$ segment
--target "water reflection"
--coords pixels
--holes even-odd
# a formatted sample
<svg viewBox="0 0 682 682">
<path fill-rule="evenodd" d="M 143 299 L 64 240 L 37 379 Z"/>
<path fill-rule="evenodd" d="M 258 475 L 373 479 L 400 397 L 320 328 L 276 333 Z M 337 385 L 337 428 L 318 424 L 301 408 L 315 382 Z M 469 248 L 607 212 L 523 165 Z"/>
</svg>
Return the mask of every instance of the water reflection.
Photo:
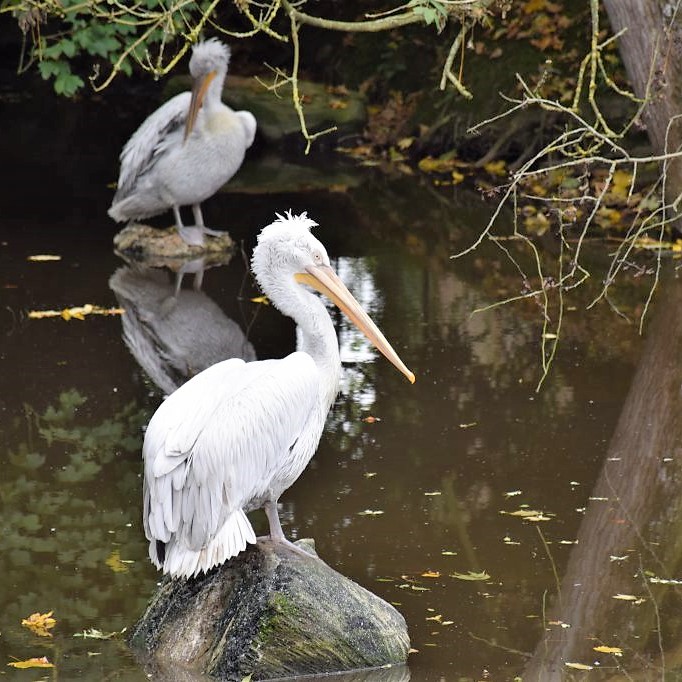
<svg viewBox="0 0 682 682">
<path fill-rule="evenodd" d="M 127 346 L 140 365 L 159 388 L 168 395 L 189 378 L 219 361 L 235 357 L 241 358 L 248 362 L 256 359 L 255 350 L 238 324 L 227 317 L 220 307 L 206 294 L 199 289 L 205 267 L 202 261 L 193 261 L 179 269 L 176 281 L 164 270 L 139 265 L 121 267 L 110 277 L 109 284 L 125 313 L 122 317 L 123 337 Z M 195 287 L 191 290 L 181 287 L 181 277 L 188 272 L 195 272 Z"/>
<path fill-rule="evenodd" d="M 549 613 L 545 633 L 523 675 L 524 680 L 564 680 L 575 665 L 592 665 L 591 680 L 599 669 L 608 677 L 618 673 L 641 680 L 660 679 L 682 665 L 679 642 L 682 632 L 679 618 L 662 617 L 680 609 L 680 563 L 682 556 L 682 393 L 682 283 L 669 281 L 647 335 L 647 341 L 601 472 L 586 509 L 555 604 Z M 601 645 L 605 651 L 594 650 Z"/>
</svg>

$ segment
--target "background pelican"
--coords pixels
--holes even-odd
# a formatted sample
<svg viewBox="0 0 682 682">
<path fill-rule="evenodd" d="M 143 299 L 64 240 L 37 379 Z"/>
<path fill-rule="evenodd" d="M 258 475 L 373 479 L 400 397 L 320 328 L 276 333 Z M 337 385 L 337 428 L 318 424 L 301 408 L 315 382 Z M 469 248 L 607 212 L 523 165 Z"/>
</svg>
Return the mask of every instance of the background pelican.
<svg viewBox="0 0 682 682">
<path fill-rule="evenodd" d="M 312 287 L 329 297 L 388 359 L 413 383 L 414 377 L 332 269 L 325 248 L 309 231 L 316 223 L 303 214 L 295 217 L 288 213 L 261 230 L 251 267 L 264 293 L 281 312 L 293 318 L 299 326 L 299 350 L 282 359 L 246 363 L 238 358 L 221 362 L 196 375 L 162 403 L 150 421 L 144 440 L 144 526 L 152 562 L 171 576 L 191 577 L 218 565 L 257 540 L 245 512 L 264 507 L 269 522 L 271 538 L 300 550 L 285 539 L 277 513 L 277 498 L 299 477 L 317 448 L 328 412 L 338 391 L 341 368 L 338 343 L 331 319 L 322 301 L 307 288 Z"/>
<path fill-rule="evenodd" d="M 121 166 L 117 190 L 108 213 L 115 221 L 137 220 L 155 215 L 172 208 L 179 234 L 188 244 L 201 245 L 205 234 L 216 234 L 205 227 L 200 203 L 212 195 L 235 174 L 241 165 L 247 148 L 254 142 L 257 121 L 250 112 L 233 110 L 221 102 L 221 96 L 230 56 L 229 47 L 214 39 L 196 44 L 188 67 L 194 82 L 192 92 L 184 92 L 170 99 L 146 119 L 126 144 L 120 156 Z M 195 223 L 193 227 L 183 225 L 179 207 L 191 204 Z"/>
</svg>

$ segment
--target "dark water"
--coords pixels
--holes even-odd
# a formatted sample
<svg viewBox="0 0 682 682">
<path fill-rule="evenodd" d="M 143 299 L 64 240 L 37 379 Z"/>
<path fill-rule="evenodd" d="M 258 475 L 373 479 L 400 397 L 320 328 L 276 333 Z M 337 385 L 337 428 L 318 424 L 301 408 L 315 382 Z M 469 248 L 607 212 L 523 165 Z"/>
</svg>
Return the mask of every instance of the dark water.
<svg viewBox="0 0 682 682">
<path fill-rule="evenodd" d="M 245 168 L 259 192 L 221 194 L 205 204 L 207 222 L 228 229 L 241 247 L 226 266 L 205 271 L 202 294 L 193 293 L 188 279 L 178 300 L 219 329 L 235 331 L 238 347 L 262 358 L 283 356 L 295 347 L 294 325 L 272 309 L 249 301 L 257 293 L 244 265 L 259 229 L 281 210 L 309 211 L 341 277 L 374 318 L 418 379 L 412 387 L 334 311 L 346 373 L 319 449 L 304 475 L 282 498 L 282 522 L 290 537 L 314 536 L 320 556 L 332 566 L 398 606 L 407 620 L 415 653 L 398 680 L 567 679 L 661 679 L 682 667 L 678 589 L 680 570 L 680 323 L 671 312 L 681 309 L 675 280 L 667 284 L 668 312 L 655 312 L 644 352 L 633 327 L 605 310 L 569 312 L 559 355 L 543 390 L 538 394 L 540 310 L 532 303 L 471 316 L 472 310 L 507 295 L 514 282 L 497 249 L 452 262 L 448 256 L 471 241 L 492 210 L 473 190 L 435 190 L 424 178 L 388 178 L 333 157 L 305 160 L 335 191 L 284 191 L 267 183 L 280 161 L 261 152 Z M 7 675 L 40 680 L 42 671 L 18 672 L 4 666 L 12 660 L 47 655 L 61 679 L 146 679 L 120 640 L 103 641 L 73 636 L 90 628 L 118 632 L 138 619 L 160 578 L 148 561 L 141 523 L 141 430 L 163 396 L 149 376 L 178 376 L 149 355 L 146 373 L 122 340 L 122 318 L 90 316 L 86 320 L 28 319 L 28 311 L 92 304 L 119 306 L 123 278 L 128 301 L 142 308 L 169 299 L 173 279 L 164 271 L 136 281 L 111 249 L 116 226 L 106 217 L 119 147 L 133 125 L 101 101 L 68 108 L 47 98 L 15 101 L 2 108 L 2 130 L 10 131 L 0 221 L 0 666 Z M 52 611 L 57 621 L 53 638 L 39 638 L 19 625 L 30 613 Z M 28 255 L 61 254 L 59 262 L 29 262 Z M 523 508 L 543 513 L 535 522 L 511 514 Z M 620 648 L 623 655 L 593 650 L 600 645 Z M 267 530 L 264 518 L 254 516 L 257 533 Z M 117 273 L 119 299 L 108 283 Z M 585 673 L 565 663 L 594 666 Z M 480 580 L 454 578 L 473 571 Z"/>
</svg>

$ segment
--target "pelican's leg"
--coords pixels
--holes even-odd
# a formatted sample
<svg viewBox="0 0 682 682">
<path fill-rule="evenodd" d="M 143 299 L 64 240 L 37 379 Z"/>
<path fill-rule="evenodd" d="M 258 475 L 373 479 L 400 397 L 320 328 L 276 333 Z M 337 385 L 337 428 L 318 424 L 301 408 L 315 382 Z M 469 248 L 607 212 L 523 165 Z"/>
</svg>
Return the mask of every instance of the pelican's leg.
<svg viewBox="0 0 682 682">
<path fill-rule="evenodd" d="M 174 204 L 173 209 L 177 229 L 180 236 L 185 243 L 192 246 L 203 246 L 204 242 L 204 228 L 201 226 L 188 227 L 183 224 L 179 208 L 180 207 Z"/>
<path fill-rule="evenodd" d="M 286 538 L 282 529 L 277 509 L 277 501 L 268 500 L 264 505 L 264 509 L 269 523 L 271 540 L 286 546 L 295 552 L 309 558 L 313 555 L 293 543 Z"/>
<path fill-rule="evenodd" d="M 203 234 L 216 237 L 223 236 L 227 232 L 210 229 L 205 226 L 200 204 L 192 204 L 192 209 L 195 221 L 195 225 L 202 230 Z"/>
</svg>

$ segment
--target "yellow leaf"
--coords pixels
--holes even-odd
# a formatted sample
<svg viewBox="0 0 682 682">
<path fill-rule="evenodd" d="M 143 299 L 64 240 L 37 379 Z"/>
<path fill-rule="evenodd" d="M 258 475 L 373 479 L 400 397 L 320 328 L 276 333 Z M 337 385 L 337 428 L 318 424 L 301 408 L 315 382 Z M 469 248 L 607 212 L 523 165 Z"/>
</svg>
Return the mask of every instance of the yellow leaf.
<svg viewBox="0 0 682 682">
<path fill-rule="evenodd" d="M 506 166 L 506 162 L 503 160 L 499 160 L 486 163 L 483 167 L 489 174 L 500 177 L 507 175 Z"/>
<path fill-rule="evenodd" d="M 41 262 L 60 261 L 62 257 L 60 255 L 44 254 L 37 254 L 35 255 L 28 256 L 27 260 L 33 262 Z"/>
<path fill-rule="evenodd" d="M 265 305 L 269 305 L 270 304 L 269 300 L 266 296 L 262 295 L 262 296 L 255 297 L 251 299 L 250 298 L 251 302 Z"/>
<path fill-rule="evenodd" d="M 451 174 L 453 182 L 453 184 L 458 184 L 462 182 L 465 178 L 464 174 L 461 173 L 455 170 L 453 170 Z"/>
<path fill-rule="evenodd" d="M 450 158 L 442 159 L 444 158 L 434 158 L 429 156 L 424 158 L 419 161 L 418 166 L 422 172 L 431 173 L 438 173 L 451 172 L 454 168 L 456 164 L 454 159 Z"/>
<path fill-rule="evenodd" d="M 105 561 L 105 563 L 113 572 L 117 573 L 128 572 L 129 569 L 125 562 L 122 561 L 120 557 L 120 553 L 118 549 L 115 549 Z"/>
<path fill-rule="evenodd" d="M 125 313 L 124 308 L 104 308 L 99 306 L 95 306 L 91 304 L 85 304 L 84 306 L 69 308 L 58 311 L 58 310 L 29 311 L 28 316 L 31 319 L 40 319 L 52 317 L 60 317 L 67 321 L 73 318 L 83 320 L 86 315 L 92 315 L 92 314 L 109 316 L 110 315 L 121 315 Z"/>
<path fill-rule="evenodd" d="M 430 570 L 421 574 L 422 577 L 433 578 L 439 578 L 442 574 L 438 571 L 430 571 Z"/>
<path fill-rule="evenodd" d="M 524 6 L 523 10 L 525 14 L 531 14 L 535 12 L 541 11 L 545 9 L 546 0 L 528 0 Z"/>
<path fill-rule="evenodd" d="M 430 617 L 426 617 L 426 621 L 432 621 L 439 622 L 442 620 L 442 616 L 441 614 L 437 614 L 437 615 Z"/>
<path fill-rule="evenodd" d="M 594 651 L 602 653 L 612 654 L 616 656 L 622 656 L 623 654 L 621 647 L 597 646 L 592 648 Z"/>
<path fill-rule="evenodd" d="M 33 658 L 21 661 L 14 661 L 7 664 L 9 666 L 22 669 L 29 668 L 51 668 L 55 666 L 48 661 L 47 657 L 44 656 L 39 658 Z"/>
<path fill-rule="evenodd" d="M 550 221 L 544 213 L 540 212 L 539 213 L 525 217 L 524 224 L 528 232 L 534 233 L 538 236 L 542 236 L 548 229 L 550 225 Z"/>
<path fill-rule="evenodd" d="M 21 625 L 29 629 L 35 634 L 45 637 L 51 637 L 52 635 L 47 631 L 56 625 L 56 620 L 52 617 L 53 611 L 49 611 L 49 612 L 42 614 L 38 612 L 31 614 L 28 618 L 21 621 Z"/>
<path fill-rule="evenodd" d="M 565 662 L 566 668 L 567 667 L 579 670 L 592 670 L 593 666 L 585 664 L 569 662 Z"/>
<path fill-rule="evenodd" d="M 613 595 L 614 600 L 615 599 L 627 601 L 635 601 L 639 598 L 633 595 L 625 594 L 617 593 L 619 594 Z"/>
</svg>

